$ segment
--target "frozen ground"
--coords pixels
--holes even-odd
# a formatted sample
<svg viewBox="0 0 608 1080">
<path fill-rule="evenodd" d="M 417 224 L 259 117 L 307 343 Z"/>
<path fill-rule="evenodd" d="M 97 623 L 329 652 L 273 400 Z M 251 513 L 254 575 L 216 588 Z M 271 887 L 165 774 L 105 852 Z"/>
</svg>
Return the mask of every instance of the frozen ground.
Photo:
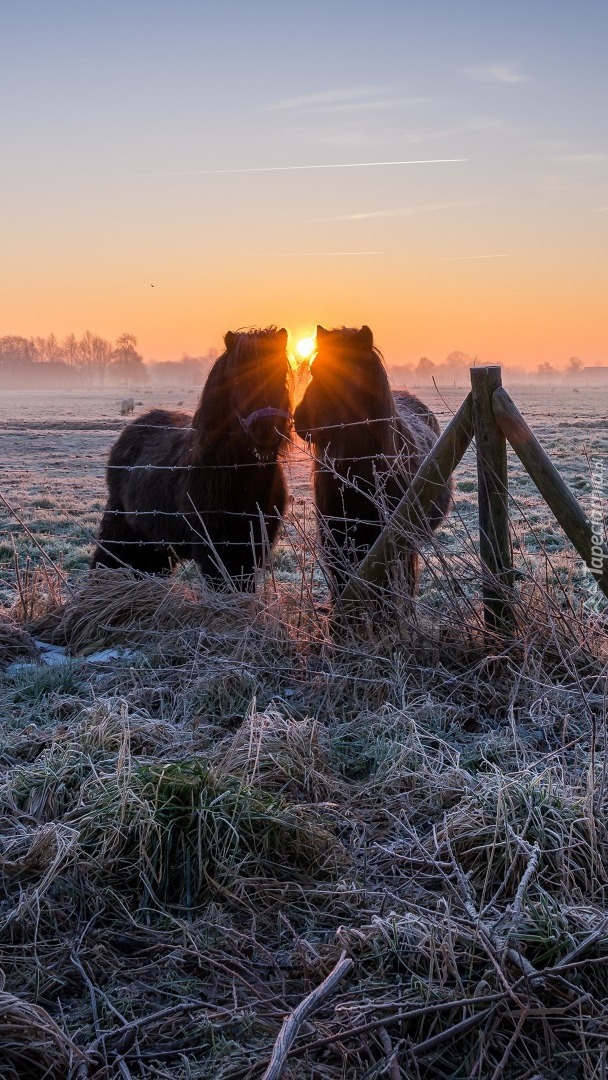
<svg viewBox="0 0 608 1080">
<path fill-rule="evenodd" d="M 36 543 L 72 577 L 86 568 L 105 500 L 104 467 L 110 447 L 126 421 L 119 416 L 119 394 L 115 391 L 65 391 L 32 393 L 6 392 L 0 401 L 0 492 L 10 505 L 0 501 L 0 598 L 5 604 L 14 597 L 15 557 L 23 566 L 28 558 L 35 565 L 42 557 Z M 591 510 L 591 463 L 599 459 L 605 462 L 604 474 L 608 483 L 608 390 L 514 387 L 511 395 L 585 509 Z M 577 559 L 531 481 L 510 452 L 510 480 L 513 503 L 513 525 L 515 542 L 531 554 L 543 549 L 571 561 L 576 574 Z M 291 578 L 299 566 L 294 551 L 301 539 L 301 530 L 312 531 L 310 463 L 302 443 L 295 444 L 286 465 L 293 498 L 293 512 L 297 528 L 289 530 L 277 553 L 277 572 Z M 455 475 L 455 512 L 441 535 L 449 550 L 457 551 L 476 530 L 476 475 L 474 455 L 470 450 Z M 135 416 L 156 405 L 192 411 L 197 395 L 191 391 L 147 389 L 136 395 Z M 443 426 L 466 394 L 466 387 L 416 391 L 436 412 Z"/>
</svg>

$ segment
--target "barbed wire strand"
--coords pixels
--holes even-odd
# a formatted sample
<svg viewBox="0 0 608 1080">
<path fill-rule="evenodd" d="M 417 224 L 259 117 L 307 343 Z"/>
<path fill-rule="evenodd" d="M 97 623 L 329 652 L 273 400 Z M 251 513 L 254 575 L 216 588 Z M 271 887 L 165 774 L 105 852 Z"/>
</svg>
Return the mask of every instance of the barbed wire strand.
<svg viewBox="0 0 608 1080">
<path fill-rule="evenodd" d="M 65 421 L 65 428 L 53 427 L 38 429 L 42 431 L 74 431 L 96 433 L 103 431 L 119 430 L 121 432 L 136 422 L 138 429 L 180 432 L 187 432 L 201 430 L 191 426 L 171 425 L 144 424 L 137 421 L 129 421 L 121 428 L 111 429 L 107 427 L 88 427 L 84 428 L 70 427 L 70 421 Z M 355 427 L 368 426 L 380 423 L 400 422 L 405 421 L 405 417 L 396 414 L 391 416 L 376 418 L 367 418 L 359 420 L 342 422 L 335 424 L 325 424 L 307 428 L 310 433 L 320 431 L 344 429 Z M 16 427 L 0 426 L 0 434 L 31 434 L 32 428 L 31 423 L 29 427 Z M 221 429 L 203 429 L 200 434 L 209 435 L 225 435 L 231 433 L 229 428 Z M 13 421 L 14 424 L 26 425 L 29 421 Z M 419 419 L 423 419 L 422 414 L 415 413 Z M 107 421 L 107 423 L 119 423 L 115 421 Z M 96 421 L 91 421 L 92 426 Z M 7 425 L 12 422 L 8 421 Z"/>
</svg>

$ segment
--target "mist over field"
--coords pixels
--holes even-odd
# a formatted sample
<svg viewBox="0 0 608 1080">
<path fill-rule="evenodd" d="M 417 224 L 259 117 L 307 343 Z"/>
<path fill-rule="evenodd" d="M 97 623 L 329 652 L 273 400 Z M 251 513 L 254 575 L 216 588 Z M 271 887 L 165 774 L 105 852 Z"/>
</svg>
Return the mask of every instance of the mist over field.
<svg viewBox="0 0 608 1080">
<path fill-rule="evenodd" d="M 61 342 L 52 334 L 47 338 L 27 338 L 11 335 L 0 336 L 0 388 L 13 389 L 99 388 L 108 387 L 137 389 L 151 384 L 185 388 L 203 385 L 219 349 L 211 346 L 204 355 L 161 361 L 144 358 L 138 350 L 136 335 L 124 333 L 114 343 L 88 331 L 78 340 L 73 333 Z M 424 355 L 412 363 L 401 363 L 387 354 L 384 360 L 394 387 L 468 386 L 470 368 L 481 363 L 478 357 L 459 350 L 453 350 L 442 360 L 435 361 Z M 515 360 L 502 366 L 505 382 L 512 384 L 564 385 L 577 387 L 608 386 L 608 364 L 587 366 L 579 356 L 573 356 L 557 365 L 544 360 L 534 368 Z M 294 350 L 291 363 L 300 371 L 300 384 L 306 385 L 306 365 Z M 292 335 L 292 349 L 297 343 Z"/>
<path fill-rule="evenodd" d="M 28 391 L 5 389 L 0 406 L 0 440 L 2 491 L 52 556 L 79 573 L 85 571 L 106 495 L 105 470 L 109 449 L 129 419 L 119 415 L 124 385 L 100 387 L 77 385 Z M 527 384 L 512 384 L 515 401 L 550 456 L 589 511 L 593 460 L 605 460 L 608 452 L 608 387 L 528 380 Z M 509 450 L 509 463 L 514 525 L 525 539 L 524 548 L 540 554 L 545 544 L 569 564 L 578 579 L 582 573 L 581 560 L 555 522 L 529 476 Z M 445 537 L 455 552 L 478 534 L 475 454 L 470 448 L 455 475 L 456 512 L 444 525 Z M 141 382 L 134 400 L 134 418 L 156 407 L 193 413 L 200 395 L 199 385 Z M 287 458 L 289 485 L 311 538 L 315 535 L 310 449 L 295 437 Z M 42 557 L 5 505 L 0 506 L 0 522 L 6 545 L 3 550 L 2 582 L 7 602 L 14 594 L 13 537 L 22 556 L 40 562 Z M 418 381 L 416 392 L 433 410 L 444 428 L 466 395 L 465 377 L 452 386 L 448 379 L 433 386 L 432 378 Z M 293 536 L 280 542 L 281 562 L 292 567 L 287 580 L 298 575 Z M 395 385 L 402 385 L 399 372 L 395 372 Z M 300 537 L 296 542 L 297 549 L 305 541 Z"/>
<path fill-rule="evenodd" d="M 210 348 L 205 355 L 194 357 L 183 356 L 176 361 L 145 361 L 137 349 L 137 339 L 134 334 L 124 333 L 113 343 L 87 330 L 79 340 L 73 333 L 60 342 L 53 333 L 47 338 L 29 338 L 7 335 L 0 337 L 0 386 L 9 389 L 42 389 L 87 387 L 95 390 L 105 386 L 126 388 L 149 383 L 184 386 L 202 385 L 218 353 L 218 349 Z"/>
</svg>

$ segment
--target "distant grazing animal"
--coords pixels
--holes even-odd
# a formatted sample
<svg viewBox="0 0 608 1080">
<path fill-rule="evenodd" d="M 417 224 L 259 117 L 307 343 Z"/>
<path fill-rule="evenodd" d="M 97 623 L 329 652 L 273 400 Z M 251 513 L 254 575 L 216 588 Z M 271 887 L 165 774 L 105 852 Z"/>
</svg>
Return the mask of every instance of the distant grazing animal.
<svg viewBox="0 0 608 1080">
<path fill-rule="evenodd" d="M 91 566 L 128 566 L 147 573 L 169 573 L 179 560 L 194 559 L 205 577 L 217 586 L 229 578 L 241 589 L 253 589 L 255 569 L 263 564 L 266 551 L 276 540 L 287 495 L 280 456 L 288 442 L 292 420 L 288 378 L 287 331 L 274 328 L 225 334 L 226 350 L 212 366 L 193 418 L 181 412 L 153 409 L 127 425 L 110 451 L 107 472 L 109 496 Z"/>
<path fill-rule="evenodd" d="M 120 405 L 120 414 L 124 416 L 133 413 L 135 405 L 134 398 L 126 398 L 121 400 Z"/>
<path fill-rule="evenodd" d="M 441 432 L 433 412 L 409 391 L 392 394 L 380 353 L 374 348 L 372 331 L 367 327 L 327 330 L 317 327 L 317 352 L 310 369 L 311 381 L 293 416 L 295 428 L 299 436 L 310 439 L 314 452 L 314 489 L 321 541 L 334 595 L 342 590 L 354 570 L 376 540 L 421 463 Z M 447 513 L 451 497 L 450 481 L 441 486 L 428 515 L 429 530 L 435 530 Z M 400 557 L 407 590 L 413 596 L 419 576 L 418 555 L 412 547 Z"/>
</svg>

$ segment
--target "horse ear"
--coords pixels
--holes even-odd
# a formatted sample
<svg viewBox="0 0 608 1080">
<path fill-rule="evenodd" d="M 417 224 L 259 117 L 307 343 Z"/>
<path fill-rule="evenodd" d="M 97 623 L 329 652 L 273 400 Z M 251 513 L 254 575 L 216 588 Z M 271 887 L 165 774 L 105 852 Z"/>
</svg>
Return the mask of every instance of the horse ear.
<svg viewBox="0 0 608 1080">
<path fill-rule="evenodd" d="M 318 324 L 316 334 L 317 340 L 324 337 L 329 335 L 330 332 Z"/>
<path fill-rule="evenodd" d="M 282 328 L 277 331 L 277 335 L 278 337 L 283 339 L 285 343 L 286 345 L 287 343 L 288 337 L 288 333 L 286 329 Z"/>
<path fill-rule="evenodd" d="M 363 325 L 357 334 L 357 339 L 359 344 L 368 351 L 373 348 L 373 335 L 371 330 L 367 325 Z"/>
<path fill-rule="evenodd" d="M 236 335 L 233 331 L 228 331 L 224 337 L 224 341 L 227 351 L 231 351 L 235 341 Z"/>
</svg>

